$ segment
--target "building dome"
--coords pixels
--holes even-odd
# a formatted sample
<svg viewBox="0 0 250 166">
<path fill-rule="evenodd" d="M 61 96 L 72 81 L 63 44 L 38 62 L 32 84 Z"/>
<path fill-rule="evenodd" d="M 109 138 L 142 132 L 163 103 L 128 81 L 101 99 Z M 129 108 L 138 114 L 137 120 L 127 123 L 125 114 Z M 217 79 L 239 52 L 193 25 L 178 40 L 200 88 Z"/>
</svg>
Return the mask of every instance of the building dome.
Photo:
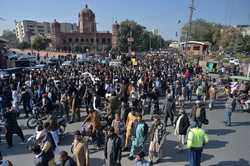
<svg viewBox="0 0 250 166">
<path fill-rule="evenodd" d="M 86 4 L 84 9 L 81 10 L 81 14 L 84 15 L 88 15 L 86 14 L 91 15 L 95 15 L 93 11 L 90 9 L 89 9 L 87 4 Z"/>
</svg>

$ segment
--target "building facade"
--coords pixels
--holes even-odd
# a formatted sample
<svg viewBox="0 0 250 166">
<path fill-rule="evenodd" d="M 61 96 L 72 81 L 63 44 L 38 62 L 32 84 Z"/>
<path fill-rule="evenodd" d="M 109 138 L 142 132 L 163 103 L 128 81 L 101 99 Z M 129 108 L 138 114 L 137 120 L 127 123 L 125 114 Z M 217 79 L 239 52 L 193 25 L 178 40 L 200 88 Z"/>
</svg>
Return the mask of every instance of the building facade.
<svg viewBox="0 0 250 166">
<path fill-rule="evenodd" d="M 52 49 L 60 51 L 88 52 L 103 52 L 103 51 L 111 49 L 113 47 L 117 47 L 118 33 L 118 23 L 115 23 L 112 27 L 112 33 L 108 31 L 104 32 L 101 32 L 97 31 L 95 13 L 86 5 L 84 9 L 82 9 L 78 15 L 78 31 L 76 32 L 67 32 L 67 33 L 60 31 L 62 25 L 55 20 L 52 24 L 51 45 Z"/>
<path fill-rule="evenodd" d="M 34 36 L 39 35 L 46 36 L 51 33 L 51 23 L 47 22 L 40 22 L 29 20 L 24 20 L 22 21 L 16 21 L 15 23 L 16 31 L 16 35 L 19 42 L 29 42 L 31 41 L 31 37 Z M 77 26 L 76 24 L 66 23 L 61 23 L 61 29 L 59 29 L 63 32 L 73 32 L 77 31 Z"/>
<path fill-rule="evenodd" d="M 188 41 L 187 43 L 185 42 L 180 43 L 180 48 L 182 53 L 185 54 L 192 56 L 198 56 L 205 57 L 210 54 L 209 53 L 210 43 L 208 42 L 192 41 Z"/>
<path fill-rule="evenodd" d="M 246 35 L 250 36 L 250 25 L 237 25 L 236 28 L 238 28 L 241 32 L 243 36 L 247 36 Z"/>
</svg>

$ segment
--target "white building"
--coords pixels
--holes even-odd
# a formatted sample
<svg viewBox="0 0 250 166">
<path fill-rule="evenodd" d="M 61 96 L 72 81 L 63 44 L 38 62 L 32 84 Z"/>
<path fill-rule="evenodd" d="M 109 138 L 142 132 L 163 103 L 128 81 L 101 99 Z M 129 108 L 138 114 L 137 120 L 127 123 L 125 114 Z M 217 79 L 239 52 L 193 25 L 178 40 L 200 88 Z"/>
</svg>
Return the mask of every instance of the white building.
<svg viewBox="0 0 250 166">
<path fill-rule="evenodd" d="M 250 25 L 238 25 L 235 27 L 239 28 L 243 36 L 249 35 L 250 37 Z"/>
<path fill-rule="evenodd" d="M 51 23 L 47 22 L 40 22 L 29 20 L 25 20 L 21 21 L 17 21 L 15 22 L 16 30 L 16 35 L 19 42 L 24 42 L 22 41 L 30 42 L 32 36 L 40 35 L 45 36 L 49 35 L 51 32 Z M 77 26 L 76 24 L 66 23 L 61 23 L 61 27 L 60 31 L 63 32 L 73 32 L 77 31 Z"/>
</svg>

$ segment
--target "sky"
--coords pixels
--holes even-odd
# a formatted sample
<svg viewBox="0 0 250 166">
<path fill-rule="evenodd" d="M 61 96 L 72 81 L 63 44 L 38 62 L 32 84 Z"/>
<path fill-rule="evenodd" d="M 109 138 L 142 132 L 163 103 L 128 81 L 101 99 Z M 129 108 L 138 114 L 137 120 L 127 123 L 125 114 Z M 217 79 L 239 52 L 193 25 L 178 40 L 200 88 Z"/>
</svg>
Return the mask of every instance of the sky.
<svg viewBox="0 0 250 166">
<path fill-rule="evenodd" d="M 5 19 L 0 21 L 0 34 L 5 29 L 14 29 L 15 25 L 14 21 L 16 20 L 20 21 L 26 19 L 40 21 L 46 21 L 51 22 L 55 19 L 61 22 L 66 22 L 77 23 L 78 15 L 79 11 L 84 8 L 86 3 L 88 4 L 89 8 L 93 10 L 96 15 L 97 29 L 100 31 L 111 31 L 113 20 L 122 21 L 127 19 L 134 20 L 144 26 L 149 30 L 158 29 L 159 33 L 166 39 L 176 39 L 176 31 L 179 34 L 181 27 L 188 21 L 189 15 L 189 7 L 191 3 L 191 0 L 0 0 L 0 17 Z M 193 19 L 202 18 L 214 22 L 229 25 L 250 24 L 250 0 L 195 0 L 195 6 L 196 10 L 194 12 Z M 182 20 L 180 24 L 178 24 L 178 20 Z"/>
</svg>

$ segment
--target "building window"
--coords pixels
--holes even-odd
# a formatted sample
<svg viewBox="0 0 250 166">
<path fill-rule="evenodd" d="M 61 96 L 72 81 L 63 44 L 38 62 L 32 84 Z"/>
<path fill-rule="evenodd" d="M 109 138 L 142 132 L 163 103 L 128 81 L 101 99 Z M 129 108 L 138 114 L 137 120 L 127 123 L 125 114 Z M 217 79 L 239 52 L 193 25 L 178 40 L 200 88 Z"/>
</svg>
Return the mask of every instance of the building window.
<svg viewBox="0 0 250 166">
<path fill-rule="evenodd" d="M 92 37 L 91 39 L 91 43 L 94 43 L 94 39 Z"/>
<path fill-rule="evenodd" d="M 71 42 L 72 42 L 72 38 L 69 38 L 68 41 Z"/>
<path fill-rule="evenodd" d="M 97 45 L 99 43 L 99 39 L 97 37 L 96 41 Z"/>
<path fill-rule="evenodd" d="M 78 42 L 80 40 L 77 38 L 76 37 L 75 42 Z"/>
<path fill-rule="evenodd" d="M 63 44 L 67 43 L 66 42 L 65 38 L 64 40 L 63 38 Z"/>
<path fill-rule="evenodd" d="M 200 46 L 193 46 L 193 50 L 196 51 L 200 50 Z"/>
<path fill-rule="evenodd" d="M 111 43 L 111 39 L 109 37 L 107 40 L 108 45 L 109 44 Z"/>
<path fill-rule="evenodd" d="M 106 39 L 104 38 L 102 38 L 102 44 L 106 44 Z"/>
<path fill-rule="evenodd" d="M 89 41 L 87 37 L 86 42 L 87 44 Z"/>
<path fill-rule="evenodd" d="M 84 42 L 84 40 L 85 39 L 81 38 L 81 42 Z"/>
</svg>

